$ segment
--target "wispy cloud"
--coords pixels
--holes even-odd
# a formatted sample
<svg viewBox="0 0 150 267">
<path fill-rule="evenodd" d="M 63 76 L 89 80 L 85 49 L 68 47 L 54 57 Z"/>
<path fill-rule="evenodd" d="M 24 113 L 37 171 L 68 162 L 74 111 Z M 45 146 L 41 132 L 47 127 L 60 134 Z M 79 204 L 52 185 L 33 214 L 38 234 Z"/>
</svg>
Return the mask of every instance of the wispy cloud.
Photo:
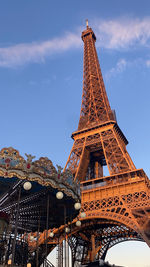
<svg viewBox="0 0 150 267">
<path fill-rule="evenodd" d="M 111 78 L 113 76 L 117 75 L 119 73 L 123 72 L 126 68 L 128 64 L 128 63 L 125 59 L 121 58 L 123 59 L 119 59 L 119 60 L 116 65 L 116 66 L 112 68 L 106 73 L 105 77 L 107 80 Z"/>
<path fill-rule="evenodd" d="M 0 48 L 0 67 L 14 67 L 22 65 L 27 63 L 34 62 L 44 62 L 46 57 L 47 57 L 57 52 L 57 53 L 60 52 L 68 50 L 71 48 L 75 48 L 79 47 L 81 43 L 80 36 L 79 34 L 67 33 L 62 39 L 62 37 L 50 40 L 37 43 L 36 42 L 27 44 L 20 44 L 4 48 Z"/>
<path fill-rule="evenodd" d="M 132 47 L 136 45 L 146 46 L 150 47 L 150 17 L 148 17 L 141 19 L 129 18 L 126 17 L 112 20 L 97 20 L 95 23 L 95 27 L 97 32 L 98 42 L 99 46 L 111 49 L 130 48 L 132 45 Z"/>
<path fill-rule="evenodd" d="M 133 60 L 129 60 L 124 58 L 120 58 L 117 62 L 114 67 L 113 67 L 109 70 L 106 72 L 105 76 L 106 80 L 108 80 L 114 76 L 118 75 L 117 74 L 121 73 L 127 69 L 128 68 L 134 67 L 135 69 L 135 67 L 142 68 L 144 69 L 145 67 L 150 68 L 150 59 L 137 58 Z"/>
<path fill-rule="evenodd" d="M 102 47 L 108 49 L 127 49 L 139 46 L 146 47 L 150 48 L 150 16 L 142 19 L 125 17 L 111 20 L 100 20 L 98 19 L 90 23 L 96 34 L 97 38 L 97 46 Z M 46 58 L 55 53 L 61 53 L 68 50 L 72 48 L 77 48 L 81 47 L 81 42 L 80 33 L 79 29 L 73 33 L 66 33 L 63 37 L 59 37 L 41 42 L 23 43 L 12 46 L 0 48 L 0 67 L 17 67 L 24 64 L 34 62 L 44 62 Z M 117 69 L 125 67 L 125 62 L 121 61 L 117 67 Z M 149 61 L 147 61 L 147 67 L 149 67 Z M 112 71 L 112 73 L 116 71 Z"/>
<path fill-rule="evenodd" d="M 150 67 L 150 59 L 148 60 L 146 60 L 146 66 L 149 67 Z"/>
</svg>

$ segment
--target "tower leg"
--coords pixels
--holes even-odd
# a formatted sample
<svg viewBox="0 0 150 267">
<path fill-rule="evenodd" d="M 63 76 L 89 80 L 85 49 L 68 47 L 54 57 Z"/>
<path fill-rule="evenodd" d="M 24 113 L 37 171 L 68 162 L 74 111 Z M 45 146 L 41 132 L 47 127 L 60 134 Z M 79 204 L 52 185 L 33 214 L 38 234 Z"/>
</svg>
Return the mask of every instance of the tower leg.
<svg viewBox="0 0 150 267">
<path fill-rule="evenodd" d="M 91 243 L 92 247 L 91 254 L 91 261 L 92 263 L 95 259 L 96 254 L 94 253 L 96 253 L 95 244 L 95 237 L 93 234 L 91 237 Z"/>
</svg>

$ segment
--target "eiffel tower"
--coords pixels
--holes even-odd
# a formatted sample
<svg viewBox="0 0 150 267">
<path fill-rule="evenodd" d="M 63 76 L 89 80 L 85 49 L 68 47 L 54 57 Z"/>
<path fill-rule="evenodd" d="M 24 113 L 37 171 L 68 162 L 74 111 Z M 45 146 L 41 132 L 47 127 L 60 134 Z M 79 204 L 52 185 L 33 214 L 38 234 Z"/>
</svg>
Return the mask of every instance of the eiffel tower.
<svg viewBox="0 0 150 267">
<path fill-rule="evenodd" d="M 100 258 L 104 259 L 109 248 L 120 242 L 128 240 L 136 240 L 145 241 L 150 247 L 150 181 L 142 169 L 137 169 L 126 149 L 128 142 L 117 123 L 115 113 L 111 108 L 108 100 L 95 46 L 96 37 L 93 31 L 88 25 L 87 20 L 87 27 L 82 33 L 82 39 L 84 43 L 84 63 L 83 86 L 82 100 L 80 118 L 78 128 L 72 135 L 74 142 L 72 149 L 65 167 L 65 169 L 70 169 L 76 181 L 80 182 L 81 186 L 81 193 L 82 211 L 86 212 L 86 217 L 81 219 L 82 223 L 80 227 L 72 226 L 72 234 L 69 243 L 72 249 L 73 263 L 85 264 L 92 262 Z M 104 166 L 108 166 L 109 176 L 103 176 L 103 170 Z"/>
</svg>

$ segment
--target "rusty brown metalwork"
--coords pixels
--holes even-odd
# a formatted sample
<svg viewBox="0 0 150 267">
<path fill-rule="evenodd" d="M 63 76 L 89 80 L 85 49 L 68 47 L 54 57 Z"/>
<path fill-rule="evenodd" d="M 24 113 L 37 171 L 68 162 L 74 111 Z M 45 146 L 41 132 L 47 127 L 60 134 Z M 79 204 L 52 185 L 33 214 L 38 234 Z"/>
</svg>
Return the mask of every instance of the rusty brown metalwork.
<svg viewBox="0 0 150 267">
<path fill-rule="evenodd" d="M 117 124 L 115 114 L 111 109 L 107 96 L 99 63 L 95 45 L 96 38 L 92 29 L 87 26 L 87 29 L 82 34 L 82 39 L 84 43 L 84 64 L 83 87 L 82 101 L 80 117 L 78 128 L 78 130 L 71 135 L 74 140 L 74 144 L 67 162 L 65 168 L 71 170 L 75 179 L 81 181 L 96 177 L 103 176 L 103 166 L 107 165 L 110 175 L 132 170 L 136 169 L 126 149 L 128 142 Z"/>
<path fill-rule="evenodd" d="M 83 85 L 82 103 L 78 130 L 71 135 L 74 141 L 72 149 L 67 162 L 65 168 L 71 170 L 75 179 L 81 183 L 81 191 L 82 209 L 86 214 L 86 221 L 90 220 L 92 225 L 96 225 L 94 220 L 106 220 L 106 227 L 112 223 L 113 227 L 118 223 L 123 226 L 131 230 L 126 232 L 126 238 L 130 237 L 130 233 L 134 230 L 134 235 L 143 240 L 150 246 L 150 182 L 146 175 L 142 169 L 136 169 L 134 164 L 126 149 L 128 142 L 118 125 L 116 119 L 115 114 L 111 109 L 107 96 L 99 63 L 95 45 L 96 37 L 92 29 L 87 25 L 86 30 L 82 32 L 82 39 L 84 43 L 84 62 Z M 97 243 L 97 229 L 90 231 L 86 227 L 77 230 L 79 237 L 75 236 L 77 243 L 81 238 L 86 248 L 86 253 L 82 253 L 81 263 L 95 260 L 100 250 L 102 254 L 102 250 Z M 108 166 L 109 176 L 105 177 L 103 174 L 103 166 Z M 110 229 L 110 234 L 115 240 L 119 240 L 114 238 L 113 231 Z M 120 237 L 124 238 L 123 232 Z M 87 240 L 90 245 L 86 245 Z M 107 239 L 106 233 L 105 238 Z"/>
</svg>

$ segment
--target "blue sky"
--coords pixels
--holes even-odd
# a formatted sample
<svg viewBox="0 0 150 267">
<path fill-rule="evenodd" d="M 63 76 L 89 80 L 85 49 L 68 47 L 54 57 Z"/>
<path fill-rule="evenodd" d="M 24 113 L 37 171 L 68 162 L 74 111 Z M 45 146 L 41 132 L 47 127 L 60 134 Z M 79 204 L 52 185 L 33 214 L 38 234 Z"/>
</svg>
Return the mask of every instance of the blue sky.
<svg viewBox="0 0 150 267">
<path fill-rule="evenodd" d="M 37 157 L 47 156 L 56 164 L 64 166 L 67 159 L 73 143 L 70 137 L 71 133 L 77 129 L 81 105 L 83 66 L 83 45 L 80 37 L 82 31 L 85 27 L 85 20 L 89 18 L 89 24 L 93 29 L 97 37 L 96 45 L 106 88 L 112 109 L 116 110 L 118 124 L 129 141 L 128 150 L 137 168 L 143 168 L 149 177 L 150 175 L 149 163 L 150 159 L 149 153 L 150 149 L 149 133 L 150 129 L 150 15 L 150 1 L 140 0 L 125 1 L 115 0 L 80 0 L 72 1 L 32 0 L 28 1 L 18 0 L 0 0 L 0 82 L 1 104 L 1 148 L 11 146 L 19 150 L 22 155 L 31 153 Z M 110 250 L 108 260 L 130 267 L 148 267 L 150 250 L 143 244 L 129 242 L 119 245 Z M 129 251 L 138 251 L 140 245 L 140 253 L 135 253 L 136 257 L 126 258 Z M 116 250 L 120 256 L 119 263 L 116 254 Z M 139 265 L 141 259 L 144 263 Z"/>
</svg>

